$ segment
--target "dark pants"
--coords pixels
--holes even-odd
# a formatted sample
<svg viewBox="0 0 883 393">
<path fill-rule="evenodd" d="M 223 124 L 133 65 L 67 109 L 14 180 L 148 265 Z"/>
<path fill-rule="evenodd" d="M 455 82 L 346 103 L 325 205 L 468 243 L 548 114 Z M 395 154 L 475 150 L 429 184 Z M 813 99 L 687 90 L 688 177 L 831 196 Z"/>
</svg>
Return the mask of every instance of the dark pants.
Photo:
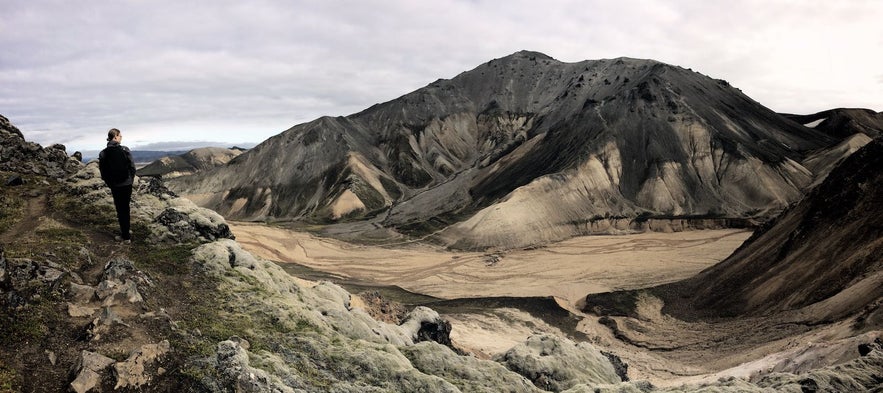
<svg viewBox="0 0 883 393">
<path fill-rule="evenodd" d="M 130 202 L 133 188 L 131 184 L 127 186 L 110 187 L 117 215 L 121 233 L 121 237 L 124 239 L 130 239 Z"/>
</svg>

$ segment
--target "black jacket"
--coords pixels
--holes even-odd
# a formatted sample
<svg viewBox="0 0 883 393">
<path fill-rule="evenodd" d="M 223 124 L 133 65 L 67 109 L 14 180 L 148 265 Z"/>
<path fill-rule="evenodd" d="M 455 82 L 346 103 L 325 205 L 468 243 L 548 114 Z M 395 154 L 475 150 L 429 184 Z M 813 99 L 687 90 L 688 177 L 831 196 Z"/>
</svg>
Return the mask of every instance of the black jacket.
<svg viewBox="0 0 883 393">
<path fill-rule="evenodd" d="M 126 147 L 114 141 L 109 141 L 106 148 L 99 153 L 99 168 L 102 180 L 110 187 L 115 187 L 128 186 L 133 184 L 136 169 L 134 163 L 130 150 Z"/>
</svg>

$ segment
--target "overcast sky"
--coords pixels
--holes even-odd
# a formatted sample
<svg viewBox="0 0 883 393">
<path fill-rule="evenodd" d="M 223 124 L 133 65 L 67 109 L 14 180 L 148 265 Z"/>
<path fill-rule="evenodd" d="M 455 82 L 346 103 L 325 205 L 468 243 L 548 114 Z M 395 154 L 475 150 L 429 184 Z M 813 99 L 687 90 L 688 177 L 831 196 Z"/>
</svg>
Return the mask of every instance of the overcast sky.
<svg viewBox="0 0 883 393">
<path fill-rule="evenodd" d="M 656 59 L 726 80 L 766 106 L 778 112 L 811 113 L 836 107 L 863 107 L 883 111 L 883 0 L 773 0 L 729 1 L 688 0 L 500 1 L 465 0 L 419 1 L 150 0 L 134 1 L 3 0 L 0 6 L 0 112 L 21 129 L 27 139 L 43 144 L 64 143 L 69 151 L 102 149 L 108 128 L 121 128 L 125 144 L 133 148 L 170 147 L 178 142 L 211 141 L 223 144 L 257 143 L 292 126 L 325 115 L 347 115 L 406 94 L 440 78 L 450 78 L 490 60 L 524 49 L 542 52 L 564 62 L 625 56 Z"/>
</svg>

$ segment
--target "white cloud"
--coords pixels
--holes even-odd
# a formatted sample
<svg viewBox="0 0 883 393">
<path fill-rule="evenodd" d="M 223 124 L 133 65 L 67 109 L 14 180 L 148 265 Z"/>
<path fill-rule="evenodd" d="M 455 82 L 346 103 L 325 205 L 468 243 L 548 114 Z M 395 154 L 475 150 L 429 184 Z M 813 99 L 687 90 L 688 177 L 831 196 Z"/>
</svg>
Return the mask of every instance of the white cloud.
<svg viewBox="0 0 883 393">
<path fill-rule="evenodd" d="M 883 3 L 858 0 L 849 2 L 752 0 L 726 3 L 691 0 L 545 1 L 517 0 L 503 3 L 484 0 L 406 1 L 187 1 L 158 0 L 146 2 L 32 0 L 0 3 L 0 110 L 32 140 L 45 144 L 59 142 L 81 150 L 103 142 L 105 130 L 114 126 L 128 131 L 129 143 L 204 139 L 258 142 L 293 125 L 324 115 L 346 115 L 405 94 L 439 78 L 449 78 L 489 60 L 524 49 L 540 51 L 566 62 L 624 56 L 654 59 L 686 67 L 728 81 L 759 102 L 778 111 L 805 113 L 841 106 L 861 106 L 881 110 L 883 54 Z"/>
</svg>

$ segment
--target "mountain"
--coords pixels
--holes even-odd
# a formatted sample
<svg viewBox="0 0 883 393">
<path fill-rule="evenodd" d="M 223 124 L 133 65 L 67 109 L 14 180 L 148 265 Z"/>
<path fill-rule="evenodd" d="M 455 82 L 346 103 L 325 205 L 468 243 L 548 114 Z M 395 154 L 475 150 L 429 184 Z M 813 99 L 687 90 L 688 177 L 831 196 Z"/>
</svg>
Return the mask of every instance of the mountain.
<svg viewBox="0 0 883 393">
<path fill-rule="evenodd" d="M 782 214 L 762 227 L 728 258 L 689 279 L 642 291 L 663 300 L 665 313 L 686 320 L 698 319 L 773 316 L 785 313 L 796 313 L 801 323 L 816 324 L 855 318 L 856 326 L 877 329 L 883 327 L 883 194 L 883 139 L 878 138 L 863 147 L 842 162 L 824 181 Z M 635 298 L 635 292 L 588 295 L 585 310 L 602 314 L 629 315 L 633 313 L 624 299 Z"/>
<path fill-rule="evenodd" d="M 237 148 L 204 147 L 191 150 L 182 154 L 164 156 L 137 170 L 137 176 L 154 176 L 158 177 L 169 178 L 187 175 L 219 166 L 225 164 L 242 153 L 245 149 Z"/>
<path fill-rule="evenodd" d="M 810 127 L 840 139 L 849 137 L 859 133 L 864 134 L 871 138 L 876 138 L 883 135 L 883 112 L 876 112 L 872 110 L 859 108 L 838 108 L 807 115 L 785 114 L 782 115 L 808 127 Z"/>
<path fill-rule="evenodd" d="M 666 296 L 667 304 L 674 313 L 684 309 L 700 315 L 732 316 L 757 315 L 803 309 L 814 322 L 840 319 L 867 311 L 865 320 L 879 328 L 883 326 L 883 254 L 883 140 L 878 138 L 849 157 L 806 197 L 759 231 L 729 258 L 688 280 L 672 286 L 664 292 L 678 297 Z"/>
<path fill-rule="evenodd" d="M 842 141 L 835 146 L 810 153 L 807 159 L 802 162 L 805 167 L 817 175 L 814 185 L 824 180 L 828 173 L 844 159 L 873 139 L 883 135 L 883 114 L 868 109 L 852 108 L 838 108 L 807 115 L 783 114 L 788 118 L 841 140 Z"/>
<path fill-rule="evenodd" d="M 131 152 L 136 165 L 137 166 L 144 165 L 161 158 L 168 156 L 184 154 L 186 151 L 182 150 L 178 151 L 154 150 L 132 150 Z M 100 150 L 85 150 L 81 152 L 84 162 L 88 162 L 92 160 L 97 160 Z"/>
<path fill-rule="evenodd" d="M 522 247 L 589 233 L 613 233 L 646 227 L 648 220 L 678 218 L 711 220 L 767 218 L 801 197 L 815 175 L 801 164 L 808 152 L 832 147 L 839 140 L 820 131 L 804 127 L 760 105 L 729 84 L 686 69 L 654 61 L 625 58 L 565 63 L 536 52 L 521 52 L 488 62 L 449 80 L 439 80 L 409 94 L 346 117 L 326 117 L 290 128 L 216 170 L 170 181 L 170 188 L 233 219 L 293 219 L 342 224 L 329 230 L 336 233 L 393 230 L 426 235 L 445 244 L 463 248 Z"/>
</svg>

